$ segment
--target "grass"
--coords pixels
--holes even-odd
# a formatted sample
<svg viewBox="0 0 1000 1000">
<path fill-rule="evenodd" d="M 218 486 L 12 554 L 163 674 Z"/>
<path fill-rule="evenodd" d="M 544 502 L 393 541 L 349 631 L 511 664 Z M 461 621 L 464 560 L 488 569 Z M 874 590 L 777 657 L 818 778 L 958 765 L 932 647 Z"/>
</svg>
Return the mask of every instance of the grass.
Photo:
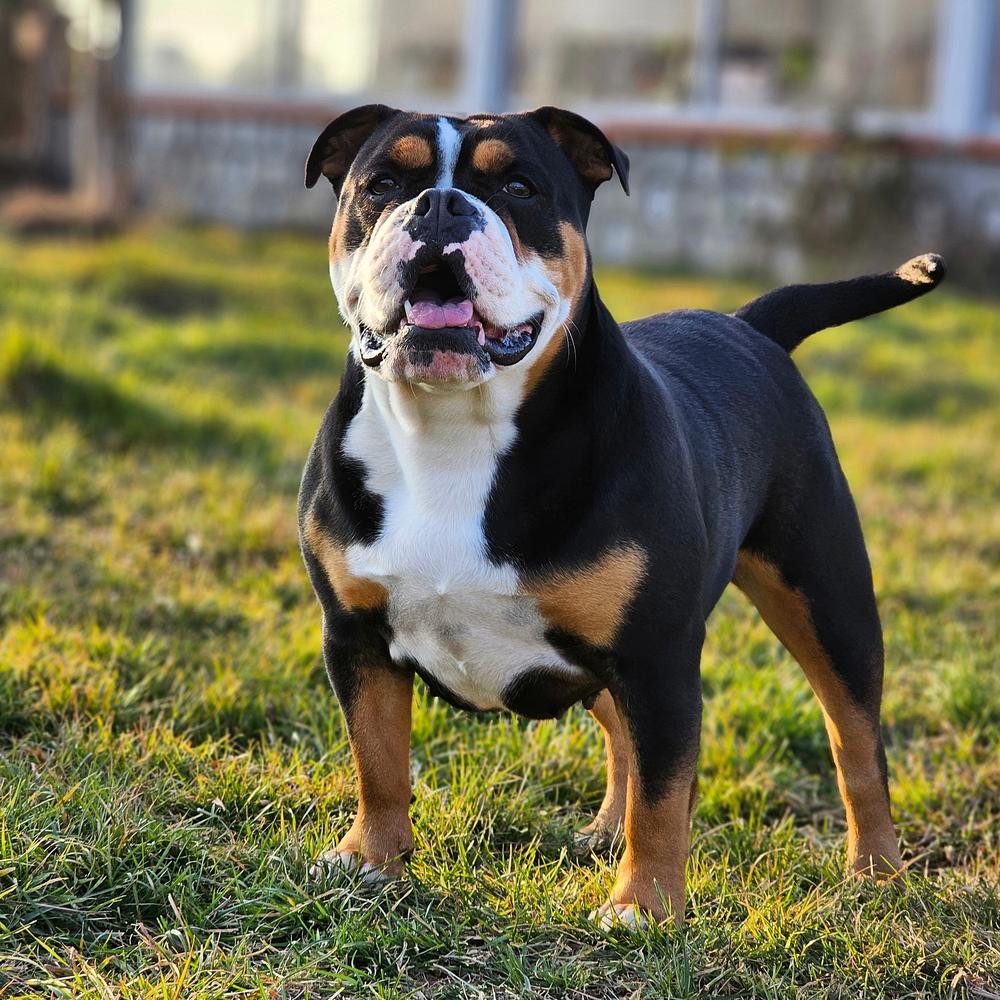
<svg viewBox="0 0 1000 1000">
<path fill-rule="evenodd" d="M 551 723 L 466 718 L 420 694 L 413 729 L 417 851 L 407 883 L 379 893 L 345 878 L 317 886 L 306 875 L 310 860 L 347 828 L 355 802 L 344 728 L 320 664 L 319 616 L 296 550 L 294 504 L 299 472 L 323 409 L 334 392 L 347 341 L 327 286 L 322 239 L 154 229 L 98 244 L 0 242 L 0 996 L 7 997 L 690 997 L 985 997 L 1000 993 L 1000 683 L 997 671 L 1000 308 L 945 292 L 878 319 L 821 335 L 802 349 L 798 360 L 828 412 L 866 527 L 887 636 L 886 728 L 893 800 L 911 877 L 896 889 L 857 884 L 842 873 L 844 823 L 819 712 L 798 670 L 738 594 L 727 593 L 713 617 L 705 660 L 705 724 L 685 932 L 600 933 L 586 919 L 612 883 L 614 858 L 574 858 L 570 840 L 602 796 L 602 743 L 582 709 Z M 731 309 L 754 292 L 749 286 L 608 272 L 600 285 L 618 317 L 686 305 Z"/>
</svg>

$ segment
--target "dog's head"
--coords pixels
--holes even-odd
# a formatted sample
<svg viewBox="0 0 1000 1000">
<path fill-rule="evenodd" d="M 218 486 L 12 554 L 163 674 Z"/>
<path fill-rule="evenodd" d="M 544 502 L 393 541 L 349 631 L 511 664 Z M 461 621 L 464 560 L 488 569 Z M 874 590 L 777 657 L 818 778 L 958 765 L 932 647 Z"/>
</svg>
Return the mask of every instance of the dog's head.
<svg viewBox="0 0 1000 1000">
<path fill-rule="evenodd" d="M 521 114 L 456 118 L 407 113 L 381 105 L 367 105 L 342 114 L 321 133 L 306 161 L 305 184 L 311 188 L 323 174 L 332 184 L 339 200 L 329 243 L 331 279 L 343 314 L 353 332 L 353 350 L 370 371 L 385 379 L 433 386 L 471 387 L 508 371 L 529 369 L 564 330 L 591 278 L 584 230 L 596 187 L 616 172 L 627 192 L 628 158 L 593 124 L 570 112 L 548 107 Z"/>
</svg>

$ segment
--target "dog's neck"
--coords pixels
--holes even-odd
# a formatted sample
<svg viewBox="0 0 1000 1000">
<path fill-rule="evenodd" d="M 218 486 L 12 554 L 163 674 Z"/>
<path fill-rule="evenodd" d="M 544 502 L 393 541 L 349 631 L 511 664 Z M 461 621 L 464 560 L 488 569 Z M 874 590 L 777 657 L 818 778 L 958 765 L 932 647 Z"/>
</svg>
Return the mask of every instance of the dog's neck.
<svg viewBox="0 0 1000 1000">
<path fill-rule="evenodd" d="M 364 394 L 365 405 L 372 407 L 380 418 L 402 435 L 413 437 L 442 434 L 450 427 L 484 430 L 491 429 L 495 434 L 512 421 L 517 409 L 522 387 L 519 381 L 496 378 L 486 383 L 468 388 L 442 389 L 401 382 L 388 382 L 366 370 Z"/>
<path fill-rule="evenodd" d="M 614 408 L 609 410 L 607 401 L 628 392 L 630 381 L 633 385 L 641 364 L 627 343 L 620 328 L 605 305 L 593 280 L 589 277 L 565 330 L 564 340 L 537 381 L 532 392 L 523 399 L 518 416 L 518 424 L 548 428 L 566 421 L 575 421 L 579 428 L 590 426 L 586 415 L 614 412 Z"/>
</svg>

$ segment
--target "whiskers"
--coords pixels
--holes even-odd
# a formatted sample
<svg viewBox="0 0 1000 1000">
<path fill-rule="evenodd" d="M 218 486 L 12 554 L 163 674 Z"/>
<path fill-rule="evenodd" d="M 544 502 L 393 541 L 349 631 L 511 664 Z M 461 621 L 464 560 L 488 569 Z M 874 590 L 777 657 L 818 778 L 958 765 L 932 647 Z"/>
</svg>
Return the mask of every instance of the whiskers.
<svg viewBox="0 0 1000 1000">
<path fill-rule="evenodd" d="M 573 333 L 579 332 L 575 322 L 571 320 L 563 324 L 562 330 L 567 346 L 567 366 L 569 366 L 570 356 L 572 356 L 572 366 L 575 371 L 578 360 L 577 349 Z"/>
<path fill-rule="evenodd" d="M 370 278 L 366 280 L 357 280 L 353 282 L 352 289 L 357 289 L 357 295 L 353 320 L 363 322 L 364 315 L 373 316 L 385 316 L 389 313 L 386 307 L 389 296 L 386 292 L 374 287 L 382 281 L 372 281 Z M 390 333 L 394 331 L 378 329 L 379 333 Z"/>
</svg>

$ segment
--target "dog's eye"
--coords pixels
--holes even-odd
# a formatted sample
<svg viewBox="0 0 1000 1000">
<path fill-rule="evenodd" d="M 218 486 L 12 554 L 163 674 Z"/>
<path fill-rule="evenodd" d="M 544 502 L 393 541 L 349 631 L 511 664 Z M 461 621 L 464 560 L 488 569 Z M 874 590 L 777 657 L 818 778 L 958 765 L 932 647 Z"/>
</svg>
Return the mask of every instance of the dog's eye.
<svg viewBox="0 0 1000 1000">
<path fill-rule="evenodd" d="M 503 191 L 514 197 L 524 199 L 529 198 L 535 193 L 535 189 L 528 182 L 522 178 L 516 178 L 511 180 L 504 186 Z"/>
<path fill-rule="evenodd" d="M 390 194 L 399 188 L 398 182 L 390 176 L 386 175 L 382 175 L 373 179 L 368 185 L 368 189 L 370 193 L 376 196 L 384 196 Z"/>
</svg>

